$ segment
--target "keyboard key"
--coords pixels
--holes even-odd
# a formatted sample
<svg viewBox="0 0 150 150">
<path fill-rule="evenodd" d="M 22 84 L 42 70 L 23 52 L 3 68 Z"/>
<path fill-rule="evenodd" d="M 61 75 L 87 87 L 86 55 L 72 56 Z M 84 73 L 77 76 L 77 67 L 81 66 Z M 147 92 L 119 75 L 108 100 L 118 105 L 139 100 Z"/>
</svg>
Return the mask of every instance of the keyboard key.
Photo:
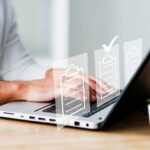
<svg viewBox="0 0 150 150">
<path fill-rule="evenodd" d="M 117 97 L 113 99 L 102 105 L 98 107 L 97 108 L 97 103 L 95 102 L 96 103 L 91 102 L 90 104 L 90 108 L 92 110 L 88 113 L 82 116 L 87 117 L 89 117 L 100 111 L 105 108 L 114 103 L 118 101 L 119 97 Z M 56 113 L 56 106 L 54 105 L 52 106 L 51 106 L 43 110 L 43 112 L 50 113 Z M 79 114 L 81 114 L 80 112 Z"/>
</svg>

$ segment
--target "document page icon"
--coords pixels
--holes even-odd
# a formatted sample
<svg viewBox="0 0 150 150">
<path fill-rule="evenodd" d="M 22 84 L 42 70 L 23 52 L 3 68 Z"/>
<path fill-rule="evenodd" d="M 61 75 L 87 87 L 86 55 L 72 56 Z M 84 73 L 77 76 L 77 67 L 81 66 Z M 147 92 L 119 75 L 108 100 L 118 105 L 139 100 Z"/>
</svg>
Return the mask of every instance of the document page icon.
<svg viewBox="0 0 150 150">
<path fill-rule="evenodd" d="M 134 73 L 139 64 L 138 55 L 138 49 L 137 48 L 133 46 L 127 53 L 127 57 L 128 67 L 129 67 L 127 73 L 129 79 Z"/>
<path fill-rule="evenodd" d="M 73 64 L 71 64 L 65 72 L 65 73 L 60 76 L 61 94 L 62 111 L 62 115 L 65 116 L 67 115 L 69 117 L 75 115 L 81 111 L 85 109 L 85 100 L 86 102 L 85 95 L 85 88 L 84 81 L 83 68 L 79 68 Z M 64 93 L 69 93 L 67 97 L 64 97 Z M 81 87 L 76 90 L 72 90 L 72 89 L 76 89 L 77 87 Z M 72 97 L 77 97 L 75 98 L 70 98 Z M 72 83 L 74 84 L 70 84 L 70 82 Z"/>
<path fill-rule="evenodd" d="M 117 87 L 117 76 L 116 59 L 108 53 L 108 54 L 105 55 L 105 56 L 99 64 L 100 70 L 100 79 L 104 80 L 100 82 L 104 82 L 103 81 L 108 85 L 107 87 L 108 91 L 107 89 L 107 93 L 103 94 L 105 93 L 100 92 L 101 98 L 102 99 L 103 99 L 111 95 L 116 92 L 116 89 L 113 87 Z M 100 91 L 102 91 L 102 86 L 100 86 Z"/>
<path fill-rule="evenodd" d="M 88 74 L 88 57 L 87 53 L 83 53 L 83 54 L 59 60 L 57 60 L 53 62 L 53 68 L 60 68 L 60 73 L 58 74 L 57 72 L 53 71 L 54 82 L 55 94 L 56 118 L 57 116 L 57 128 L 60 129 L 67 125 L 69 125 L 72 120 L 75 120 L 90 112 L 89 89 L 90 90 L 88 85 L 89 80 L 87 79 L 86 74 Z"/>
<path fill-rule="evenodd" d="M 131 41 L 124 43 L 124 53 L 125 57 L 124 61 L 125 65 L 125 81 L 127 84 L 136 71 L 138 67 L 139 66 L 142 59 L 142 39 L 138 39 L 138 40 Z"/>
<path fill-rule="evenodd" d="M 97 105 L 98 107 L 108 102 L 116 97 L 120 95 L 120 78 L 119 53 L 119 45 L 113 45 L 116 40 L 119 36 L 115 36 L 111 41 L 109 45 L 104 44 L 102 45 L 103 49 L 96 50 L 95 53 L 95 63 L 96 77 L 100 79 L 99 81 L 98 79 L 97 89 L 98 93 L 97 91 Z"/>
</svg>

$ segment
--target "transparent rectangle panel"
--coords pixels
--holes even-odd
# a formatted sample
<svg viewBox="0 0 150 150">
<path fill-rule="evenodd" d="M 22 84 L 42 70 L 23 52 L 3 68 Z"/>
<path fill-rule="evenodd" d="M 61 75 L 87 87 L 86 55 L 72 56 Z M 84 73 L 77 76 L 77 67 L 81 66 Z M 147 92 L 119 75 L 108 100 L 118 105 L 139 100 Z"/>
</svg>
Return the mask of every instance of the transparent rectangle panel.
<svg viewBox="0 0 150 150">
<path fill-rule="evenodd" d="M 89 112 L 90 112 L 90 107 L 89 90 L 88 81 L 85 74 L 88 74 L 88 57 L 86 53 L 80 55 L 68 58 L 62 60 L 58 60 L 53 62 L 53 73 L 55 92 L 55 100 L 56 110 L 57 122 L 57 126 L 59 129 L 69 124 L 69 122 L 80 117 L 81 117 Z M 55 71 L 56 67 L 60 71 Z"/>
<path fill-rule="evenodd" d="M 125 83 L 127 84 L 133 76 L 138 68 L 142 60 L 142 39 L 139 39 L 135 40 L 127 42 L 124 43 L 124 56 L 125 72 Z"/>
<path fill-rule="evenodd" d="M 120 68 L 119 61 L 119 47 L 118 45 L 113 45 L 109 51 L 107 51 L 104 49 L 96 50 L 95 53 L 95 62 L 96 76 L 98 80 L 97 87 L 97 91 L 100 93 L 97 93 L 97 105 L 98 107 L 107 102 L 111 100 L 119 95 L 120 95 L 120 71 L 119 66 Z"/>
</svg>

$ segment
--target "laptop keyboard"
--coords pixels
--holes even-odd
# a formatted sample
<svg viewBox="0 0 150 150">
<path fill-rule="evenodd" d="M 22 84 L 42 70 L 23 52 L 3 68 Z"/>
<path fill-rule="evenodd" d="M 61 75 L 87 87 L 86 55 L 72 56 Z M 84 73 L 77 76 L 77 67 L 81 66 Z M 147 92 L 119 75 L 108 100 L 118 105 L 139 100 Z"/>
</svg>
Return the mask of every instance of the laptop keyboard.
<svg viewBox="0 0 150 150">
<path fill-rule="evenodd" d="M 115 98 L 110 100 L 110 101 L 107 102 L 98 107 L 97 108 L 97 103 L 95 102 L 90 102 L 90 112 L 89 112 L 82 116 L 87 117 L 89 117 L 100 111 L 105 108 L 114 103 L 118 101 L 119 97 L 119 96 Z M 50 113 L 56 113 L 56 108 L 55 101 L 52 101 L 46 109 L 43 109 L 43 112 Z"/>
</svg>

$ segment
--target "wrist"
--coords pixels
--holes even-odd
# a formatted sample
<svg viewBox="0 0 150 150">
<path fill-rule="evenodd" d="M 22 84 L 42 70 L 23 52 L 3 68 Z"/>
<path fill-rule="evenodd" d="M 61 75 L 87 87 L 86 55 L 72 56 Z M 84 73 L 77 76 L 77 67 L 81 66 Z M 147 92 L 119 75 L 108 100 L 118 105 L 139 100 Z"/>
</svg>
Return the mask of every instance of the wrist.
<svg viewBox="0 0 150 150">
<path fill-rule="evenodd" d="M 0 81 L 0 105 L 5 103 L 19 100 L 24 100 L 23 97 L 22 97 L 25 92 L 22 92 L 25 91 L 26 88 L 27 90 L 26 85 L 26 84 L 22 82 L 12 81 Z"/>
<path fill-rule="evenodd" d="M 12 82 L 11 91 L 11 99 L 12 101 L 16 101 L 19 100 L 17 101 L 24 100 L 24 95 L 27 88 L 27 85 L 23 82 L 19 81 L 21 82 Z"/>
</svg>

